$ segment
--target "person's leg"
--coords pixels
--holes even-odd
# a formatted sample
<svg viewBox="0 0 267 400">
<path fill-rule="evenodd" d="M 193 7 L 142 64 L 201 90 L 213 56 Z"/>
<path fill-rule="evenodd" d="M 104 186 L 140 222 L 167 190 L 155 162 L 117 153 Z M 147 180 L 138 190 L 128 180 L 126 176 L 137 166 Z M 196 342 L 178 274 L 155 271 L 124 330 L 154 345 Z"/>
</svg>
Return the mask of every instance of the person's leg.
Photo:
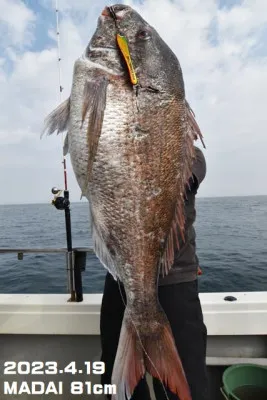
<svg viewBox="0 0 267 400">
<path fill-rule="evenodd" d="M 170 323 L 178 352 L 180 356 L 189 385 L 191 390 L 192 400 L 209 400 L 209 389 L 206 366 L 206 350 L 207 332 L 206 327 L 203 321 L 203 316 L 201 306 L 198 295 L 198 286 L 197 281 L 192 282 L 169 285 L 159 287 L 159 301 L 165 312 Z M 153 382 L 157 400 L 165 400 L 166 396 L 160 382 L 155 378 Z M 170 400 L 176 400 L 179 398 L 165 388 Z"/>
<path fill-rule="evenodd" d="M 121 327 L 125 308 L 121 296 L 118 286 L 118 282 L 113 279 L 112 275 L 108 273 L 106 276 L 101 307 L 100 320 L 100 333 L 102 354 L 101 359 L 105 364 L 105 373 L 101 377 L 101 384 L 110 384 L 111 380 L 113 365 L 115 360 Z M 121 291 L 124 297 L 123 289 L 121 286 Z"/>
<path fill-rule="evenodd" d="M 119 290 L 118 283 L 113 279 L 112 275 L 108 273 L 106 277 L 101 308 L 100 323 L 100 328 L 102 352 L 101 361 L 105 362 L 105 373 L 101 377 L 101 384 L 111 384 L 111 380 L 112 372 L 117 350 L 123 317 L 125 308 L 121 297 L 121 292 L 122 294 L 126 303 L 125 293 L 122 285 L 120 285 L 121 291 Z M 150 400 L 149 390 L 145 379 L 142 379 L 136 388 L 132 397 L 131 400 Z M 108 399 L 111 399 L 111 396 L 107 396 Z"/>
</svg>

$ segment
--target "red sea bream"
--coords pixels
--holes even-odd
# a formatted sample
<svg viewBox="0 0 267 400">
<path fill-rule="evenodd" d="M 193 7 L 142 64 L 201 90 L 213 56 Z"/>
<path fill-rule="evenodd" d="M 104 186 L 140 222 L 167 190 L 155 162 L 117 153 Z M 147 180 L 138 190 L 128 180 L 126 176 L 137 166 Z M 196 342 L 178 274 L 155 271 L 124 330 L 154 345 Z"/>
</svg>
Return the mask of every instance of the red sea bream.
<svg viewBox="0 0 267 400">
<path fill-rule="evenodd" d="M 83 55 L 75 63 L 71 96 L 47 117 L 45 131 L 50 134 L 67 130 L 65 153 L 69 152 L 76 178 L 83 194 L 89 201 L 95 252 L 103 265 L 118 279 L 123 283 L 126 292 L 127 302 L 112 379 L 117 386 L 117 394 L 114 398 L 120 400 L 129 399 L 135 387 L 146 371 L 159 379 L 183 400 L 191 400 L 191 395 L 179 356 L 177 352 L 169 323 L 158 301 L 157 281 L 160 269 L 167 274 L 173 262 L 174 252 L 178 242 L 177 233 L 183 236 L 184 216 L 183 212 L 185 187 L 190 176 L 194 153 L 193 140 L 200 133 L 185 97 L 184 83 L 181 68 L 176 56 L 153 28 L 134 9 L 124 5 L 116 5 L 112 7 L 117 19 L 117 26 L 107 7 L 99 18 L 97 28 Z M 118 31 L 127 38 L 131 58 L 138 80 L 138 88 L 133 89 L 125 62 L 122 57 L 116 41 Z"/>
</svg>

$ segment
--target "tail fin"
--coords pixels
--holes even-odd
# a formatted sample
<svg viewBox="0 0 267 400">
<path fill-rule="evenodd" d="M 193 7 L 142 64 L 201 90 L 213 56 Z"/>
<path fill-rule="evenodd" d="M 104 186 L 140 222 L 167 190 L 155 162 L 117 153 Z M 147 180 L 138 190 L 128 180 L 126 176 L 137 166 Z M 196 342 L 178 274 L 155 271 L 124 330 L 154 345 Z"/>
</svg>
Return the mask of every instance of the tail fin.
<svg viewBox="0 0 267 400">
<path fill-rule="evenodd" d="M 117 394 L 112 396 L 112 400 L 119 400 L 130 399 L 137 384 L 144 375 L 146 371 L 154 377 L 158 379 L 182 400 L 192 400 L 189 387 L 184 372 L 181 361 L 176 349 L 171 329 L 166 318 L 166 323 L 162 324 L 153 322 L 153 332 L 137 332 L 135 327 L 127 315 L 127 308 L 126 310 L 121 330 L 119 343 L 112 376 L 112 384 L 115 384 L 117 388 Z"/>
<path fill-rule="evenodd" d="M 181 361 L 177 351 L 169 323 L 161 326 L 160 335 L 156 341 L 147 339 L 146 344 L 146 351 L 147 355 L 145 358 L 145 362 L 146 370 L 154 377 L 158 379 L 166 385 L 172 392 L 178 396 L 180 400 L 191 400 L 191 396 L 190 391 Z"/>
<path fill-rule="evenodd" d="M 145 369 L 143 355 L 143 351 L 135 329 L 131 321 L 128 320 L 127 315 L 127 308 L 126 308 L 122 325 L 118 348 L 114 365 L 112 377 L 112 384 L 115 384 L 117 389 L 117 394 L 112 396 L 112 400 L 125 400 L 125 398 L 130 399 L 136 386 L 145 373 Z"/>
</svg>

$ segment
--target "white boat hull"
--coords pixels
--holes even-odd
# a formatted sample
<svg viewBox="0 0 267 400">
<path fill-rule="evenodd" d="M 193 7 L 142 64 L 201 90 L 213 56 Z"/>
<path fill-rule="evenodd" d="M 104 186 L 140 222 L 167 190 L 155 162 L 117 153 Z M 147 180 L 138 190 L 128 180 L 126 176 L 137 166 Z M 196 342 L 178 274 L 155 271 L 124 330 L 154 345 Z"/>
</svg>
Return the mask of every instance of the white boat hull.
<svg viewBox="0 0 267 400">
<path fill-rule="evenodd" d="M 55 399 L 88 398 L 87 389 L 90 390 L 90 384 L 84 385 L 84 391 L 83 395 L 70 396 L 70 383 L 74 381 L 91 383 L 91 390 L 89 398 L 104 399 L 103 395 L 92 395 L 92 389 L 101 390 L 93 385 L 99 382 L 99 375 L 88 375 L 84 373 L 72 375 L 68 373 L 53 375 L 38 375 L 26 374 L 3 375 L 3 365 L 6 361 L 25 362 L 32 366 L 33 361 L 56 361 L 61 369 L 68 365 L 71 361 L 75 361 L 77 366 L 85 370 L 84 363 L 98 361 L 101 353 L 99 331 L 100 306 L 102 295 L 98 294 L 85 294 L 83 303 L 68 303 L 68 295 L 54 295 L 18 294 L 14 295 L 2 294 L 0 298 L 0 346 L 1 350 L 0 361 L 2 368 L 0 380 L 1 400 L 3 395 L 4 381 L 11 382 L 17 381 L 19 386 L 22 382 L 45 381 L 62 382 L 64 391 L 63 395 L 36 396 L 27 394 L 3 396 L 3 399 L 36 399 L 47 398 Z M 211 379 L 212 399 L 220 399 L 221 376 L 224 369 L 230 365 L 240 363 L 256 363 L 262 365 L 267 365 L 267 292 L 250 292 L 248 293 L 210 293 L 200 294 L 204 317 L 208 332 L 207 362 Z M 236 297 L 236 301 L 230 302 L 223 300 L 228 295 Z M 27 370 L 27 364 L 23 363 L 22 367 Z"/>
</svg>

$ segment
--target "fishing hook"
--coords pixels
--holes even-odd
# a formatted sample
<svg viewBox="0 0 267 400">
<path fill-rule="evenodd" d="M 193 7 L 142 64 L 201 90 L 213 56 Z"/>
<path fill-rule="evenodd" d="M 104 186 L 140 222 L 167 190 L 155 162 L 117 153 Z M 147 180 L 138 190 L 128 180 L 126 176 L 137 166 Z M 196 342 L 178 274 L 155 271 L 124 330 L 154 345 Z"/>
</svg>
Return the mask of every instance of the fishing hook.
<svg viewBox="0 0 267 400">
<path fill-rule="evenodd" d="M 107 8 L 110 13 L 110 14 L 114 21 L 116 28 L 118 29 L 117 21 L 117 17 L 114 10 L 113 6 L 109 6 L 111 7 L 107 7 Z"/>
</svg>

